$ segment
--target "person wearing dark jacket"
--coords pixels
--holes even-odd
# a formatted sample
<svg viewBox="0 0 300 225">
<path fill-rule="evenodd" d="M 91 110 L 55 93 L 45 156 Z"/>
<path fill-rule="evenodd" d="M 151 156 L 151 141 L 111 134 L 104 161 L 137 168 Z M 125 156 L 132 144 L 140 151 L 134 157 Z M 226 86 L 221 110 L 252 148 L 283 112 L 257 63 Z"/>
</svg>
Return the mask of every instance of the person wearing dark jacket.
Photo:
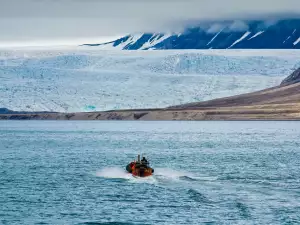
<svg viewBox="0 0 300 225">
<path fill-rule="evenodd" d="M 142 164 L 147 165 L 148 165 L 148 162 L 146 158 L 144 156 L 141 161 Z"/>
</svg>

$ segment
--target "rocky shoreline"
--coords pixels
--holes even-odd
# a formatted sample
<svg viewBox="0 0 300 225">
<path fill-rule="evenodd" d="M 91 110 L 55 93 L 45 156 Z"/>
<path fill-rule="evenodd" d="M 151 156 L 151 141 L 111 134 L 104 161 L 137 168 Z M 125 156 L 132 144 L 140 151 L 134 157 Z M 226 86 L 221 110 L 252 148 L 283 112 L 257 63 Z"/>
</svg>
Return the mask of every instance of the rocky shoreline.
<svg viewBox="0 0 300 225">
<path fill-rule="evenodd" d="M 229 97 L 200 102 L 186 104 L 164 108 L 152 109 L 139 109 L 117 110 L 98 112 L 85 112 L 67 113 L 45 112 L 15 112 L 6 110 L 6 113 L 0 114 L 0 120 L 145 120 L 149 121 L 162 120 L 300 120 L 300 68 L 288 77 L 278 86 L 255 92 Z"/>
</svg>

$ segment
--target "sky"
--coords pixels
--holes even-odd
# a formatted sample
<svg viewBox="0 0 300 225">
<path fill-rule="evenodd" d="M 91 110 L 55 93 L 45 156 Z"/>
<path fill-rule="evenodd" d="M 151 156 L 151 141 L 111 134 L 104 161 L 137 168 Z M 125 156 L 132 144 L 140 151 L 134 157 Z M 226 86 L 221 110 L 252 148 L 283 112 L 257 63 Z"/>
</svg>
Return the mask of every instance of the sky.
<svg viewBox="0 0 300 225">
<path fill-rule="evenodd" d="M 300 12 L 300 0 L 0 0 L 0 46 L 56 45 L 70 45 L 86 43 L 98 43 L 113 40 L 129 33 L 144 32 L 154 32 L 167 31 L 180 29 L 189 21 L 233 19 L 255 18 L 275 14 L 291 14 Z"/>
</svg>

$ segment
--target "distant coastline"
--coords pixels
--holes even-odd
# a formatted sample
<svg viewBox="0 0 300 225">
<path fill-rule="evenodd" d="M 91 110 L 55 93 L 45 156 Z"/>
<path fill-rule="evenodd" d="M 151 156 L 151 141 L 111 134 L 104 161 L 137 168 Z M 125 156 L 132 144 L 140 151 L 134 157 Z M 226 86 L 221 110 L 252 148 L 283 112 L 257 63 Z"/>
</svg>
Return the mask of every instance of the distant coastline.
<svg viewBox="0 0 300 225">
<path fill-rule="evenodd" d="M 149 121 L 170 120 L 193 120 L 197 121 L 206 120 L 281 120 L 300 120 L 300 67 L 289 76 L 278 86 L 250 93 L 200 102 L 191 103 L 164 108 L 146 109 L 134 109 L 91 112 L 59 113 L 61 112 L 17 112 L 2 108 L 0 111 L 0 120 L 145 120 Z"/>
</svg>

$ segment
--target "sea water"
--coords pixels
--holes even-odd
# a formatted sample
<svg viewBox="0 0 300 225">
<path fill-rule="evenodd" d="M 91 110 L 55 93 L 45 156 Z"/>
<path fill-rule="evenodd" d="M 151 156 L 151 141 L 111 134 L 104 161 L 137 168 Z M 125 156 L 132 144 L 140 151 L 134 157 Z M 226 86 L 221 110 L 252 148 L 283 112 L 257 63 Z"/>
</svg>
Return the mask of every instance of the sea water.
<svg viewBox="0 0 300 225">
<path fill-rule="evenodd" d="M 164 122 L 86 121 L 0 121 L 0 224 L 162 224 L 300 224 L 300 122 Z M 135 158 L 139 154 L 145 154 L 154 170 L 154 176 L 149 178 L 134 178 L 125 171 L 125 165 Z"/>
</svg>

